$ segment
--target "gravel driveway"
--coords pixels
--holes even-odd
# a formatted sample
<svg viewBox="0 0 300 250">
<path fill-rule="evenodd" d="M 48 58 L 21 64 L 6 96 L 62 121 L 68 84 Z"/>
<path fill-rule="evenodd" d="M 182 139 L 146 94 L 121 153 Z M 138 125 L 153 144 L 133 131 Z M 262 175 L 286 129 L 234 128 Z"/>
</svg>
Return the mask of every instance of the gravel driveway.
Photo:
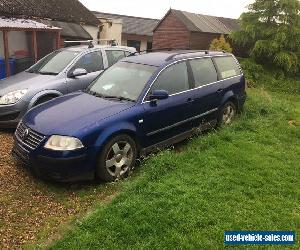
<svg viewBox="0 0 300 250">
<path fill-rule="evenodd" d="M 12 148 L 13 142 L 12 136 L 14 132 L 0 130 L 0 249 L 13 249 L 27 246 L 31 244 L 35 245 L 42 242 L 47 244 L 50 234 L 54 238 L 59 237 L 59 230 L 71 221 L 85 215 L 89 207 L 93 205 L 109 201 L 117 192 L 120 186 L 116 183 L 108 184 L 92 183 L 60 184 L 41 181 L 32 176 L 30 172 L 15 163 L 10 154 Z"/>
</svg>

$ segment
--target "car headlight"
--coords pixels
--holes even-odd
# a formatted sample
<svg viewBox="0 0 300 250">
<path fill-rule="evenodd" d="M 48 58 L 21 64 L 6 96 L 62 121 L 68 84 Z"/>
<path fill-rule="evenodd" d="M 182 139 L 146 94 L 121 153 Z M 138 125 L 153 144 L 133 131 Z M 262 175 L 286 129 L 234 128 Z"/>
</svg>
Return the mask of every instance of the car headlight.
<svg viewBox="0 0 300 250">
<path fill-rule="evenodd" d="M 70 151 L 82 148 L 84 147 L 82 143 L 79 139 L 73 137 L 54 135 L 52 135 L 48 140 L 45 145 L 44 148 L 56 151 Z"/>
<path fill-rule="evenodd" d="M 4 105 L 13 104 L 17 103 L 27 92 L 29 90 L 25 89 L 22 89 L 24 90 L 20 90 L 14 91 L 4 95 L 5 96 L 0 97 L 0 105 Z"/>
</svg>

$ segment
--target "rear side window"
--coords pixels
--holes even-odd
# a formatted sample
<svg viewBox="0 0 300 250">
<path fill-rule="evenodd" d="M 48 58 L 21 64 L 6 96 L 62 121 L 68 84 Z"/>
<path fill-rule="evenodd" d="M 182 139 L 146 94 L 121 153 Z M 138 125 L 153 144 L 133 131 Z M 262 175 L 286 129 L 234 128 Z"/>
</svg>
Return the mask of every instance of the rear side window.
<svg viewBox="0 0 300 250">
<path fill-rule="evenodd" d="M 106 53 L 108 62 L 108 66 L 111 66 L 117 62 L 125 57 L 125 52 L 120 50 L 107 50 Z"/>
<path fill-rule="evenodd" d="M 187 66 L 185 62 L 181 63 L 179 63 L 171 66 L 166 69 L 161 73 L 156 81 L 152 87 L 151 91 L 158 90 L 164 90 L 168 91 L 169 95 L 175 94 L 189 89 L 189 83 L 187 70 Z"/>
<path fill-rule="evenodd" d="M 88 73 L 95 72 L 102 70 L 103 70 L 103 62 L 102 55 L 100 51 L 95 52 L 89 53 L 83 56 L 78 60 L 73 68 L 73 70 L 78 69 L 76 68 L 81 68 L 85 69 Z"/>
<path fill-rule="evenodd" d="M 211 58 L 202 58 L 204 59 L 199 59 L 191 60 L 190 63 L 194 77 L 195 82 L 195 86 L 196 88 L 210 83 L 216 82 L 218 79 L 216 70 Z"/>
<path fill-rule="evenodd" d="M 238 75 L 242 74 L 236 62 L 233 57 L 229 56 L 226 57 L 216 57 L 214 58 L 215 62 L 220 74 L 220 78 L 223 79 L 224 79 Z"/>
</svg>

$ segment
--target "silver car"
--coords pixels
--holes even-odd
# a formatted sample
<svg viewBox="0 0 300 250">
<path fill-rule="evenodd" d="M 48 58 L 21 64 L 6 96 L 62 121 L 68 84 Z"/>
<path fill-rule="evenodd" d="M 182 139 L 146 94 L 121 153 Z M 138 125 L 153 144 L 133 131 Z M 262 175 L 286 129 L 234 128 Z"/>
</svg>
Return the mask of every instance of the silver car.
<svg viewBox="0 0 300 250">
<path fill-rule="evenodd" d="M 87 46 L 71 47 L 58 50 L 51 53 L 39 61 L 27 70 L 11 77 L 0 81 L 0 128 L 14 128 L 27 111 L 33 107 L 57 97 L 74 91 L 83 90 L 105 69 L 109 67 L 121 59 L 136 52 L 135 48 L 120 46 L 101 46 L 95 45 L 92 49 Z"/>
</svg>

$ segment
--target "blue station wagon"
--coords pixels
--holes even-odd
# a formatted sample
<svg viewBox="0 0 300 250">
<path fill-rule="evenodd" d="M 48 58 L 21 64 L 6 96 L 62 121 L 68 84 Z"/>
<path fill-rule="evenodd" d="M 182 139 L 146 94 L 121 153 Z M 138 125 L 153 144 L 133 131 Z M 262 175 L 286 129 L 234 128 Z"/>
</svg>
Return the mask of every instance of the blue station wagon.
<svg viewBox="0 0 300 250">
<path fill-rule="evenodd" d="M 112 181 L 126 176 L 133 167 L 138 157 L 159 148 L 173 144 L 190 136 L 194 131 L 205 127 L 231 123 L 238 111 L 242 109 L 246 98 L 245 85 L 245 78 L 235 57 L 231 53 L 203 51 L 165 51 L 125 58 L 105 71 L 83 92 L 78 92 L 60 97 L 34 108 L 28 112 L 20 123 L 15 133 L 15 145 L 12 154 L 18 159 L 29 166 L 40 176 L 61 181 L 72 181 L 80 179 L 89 179 L 97 177 L 105 181 Z"/>
</svg>

